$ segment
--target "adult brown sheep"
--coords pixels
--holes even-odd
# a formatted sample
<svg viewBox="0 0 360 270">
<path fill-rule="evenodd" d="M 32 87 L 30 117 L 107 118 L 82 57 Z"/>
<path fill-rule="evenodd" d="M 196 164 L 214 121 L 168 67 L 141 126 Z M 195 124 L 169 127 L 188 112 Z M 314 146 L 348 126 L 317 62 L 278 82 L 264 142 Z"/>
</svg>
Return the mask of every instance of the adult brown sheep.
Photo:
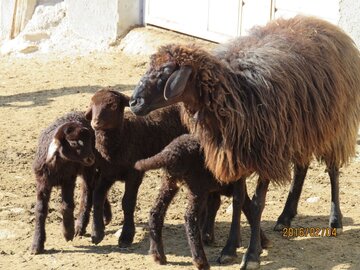
<svg viewBox="0 0 360 270">
<path fill-rule="evenodd" d="M 334 226 L 338 226 L 337 219 L 341 219 L 338 194 L 338 184 L 339 168 L 354 155 L 360 112 L 360 54 L 353 41 L 339 28 L 325 21 L 311 17 L 297 16 L 288 20 L 280 19 L 270 22 L 266 26 L 253 28 L 247 36 L 239 38 L 225 45 L 214 54 L 210 53 L 195 46 L 170 45 L 162 47 L 151 58 L 150 68 L 140 81 L 130 101 L 132 111 L 138 115 L 144 115 L 155 109 L 179 102 L 183 102 L 183 117 L 188 126 L 198 135 L 205 154 L 206 165 L 219 180 L 228 183 L 254 172 L 259 175 L 258 184 L 252 201 L 253 223 L 249 248 L 244 255 L 241 268 L 251 269 L 259 267 L 261 249 L 260 240 L 260 222 L 269 181 L 281 184 L 287 182 L 290 177 L 291 164 L 295 164 L 295 181 L 299 181 L 303 178 L 313 155 L 326 163 L 332 184 L 332 203 L 331 216 L 335 218 Z"/>
</svg>

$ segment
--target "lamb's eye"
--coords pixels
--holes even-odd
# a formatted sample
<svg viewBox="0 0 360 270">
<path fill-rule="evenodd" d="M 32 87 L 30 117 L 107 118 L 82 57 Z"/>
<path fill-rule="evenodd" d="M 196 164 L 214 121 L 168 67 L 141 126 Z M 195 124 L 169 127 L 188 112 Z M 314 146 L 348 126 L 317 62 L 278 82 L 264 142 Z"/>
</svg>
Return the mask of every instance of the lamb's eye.
<svg viewBox="0 0 360 270">
<path fill-rule="evenodd" d="M 78 142 L 74 141 L 69 141 L 70 146 L 73 147 L 77 147 L 78 146 Z"/>
<path fill-rule="evenodd" d="M 163 73 L 167 75 L 170 75 L 173 71 L 174 67 L 170 66 L 168 66 L 164 68 Z"/>
</svg>

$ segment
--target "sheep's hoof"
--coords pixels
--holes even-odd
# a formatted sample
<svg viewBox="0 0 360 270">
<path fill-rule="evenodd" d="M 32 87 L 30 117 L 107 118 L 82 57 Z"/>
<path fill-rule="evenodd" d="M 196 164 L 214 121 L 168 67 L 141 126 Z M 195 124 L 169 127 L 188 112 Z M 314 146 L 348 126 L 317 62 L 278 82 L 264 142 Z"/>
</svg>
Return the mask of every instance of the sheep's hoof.
<svg viewBox="0 0 360 270">
<path fill-rule="evenodd" d="M 235 255 L 221 254 L 216 261 L 217 261 L 218 264 L 227 264 L 233 262 L 237 257 L 236 253 Z"/>
<path fill-rule="evenodd" d="M 105 232 L 95 232 L 97 233 L 93 233 L 91 237 L 92 241 L 92 243 L 96 244 L 96 245 L 100 243 L 103 239 L 105 234 L 103 233 Z"/>
<path fill-rule="evenodd" d="M 332 230 L 336 229 L 334 230 L 336 230 L 336 235 L 332 234 L 330 235 L 337 236 L 338 236 L 342 234 L 343 232 L 343 228 L 331 228 L 331 232 L 334 232 Z"/>
<path fill-rule="evenodd" d="M 111 222 L 112 218 L 112 216 L 105 216 L 105 214 L 103 218 L 104 224 L 105 226 L 109 224 Z"/>
<path fill-rule="evenodd" d="M 275 225 L 273 230 L 276 231 L 281 231 L 286 228 L 290 227 L 290 224 L 288 225 L 283 224 L 279 222 L 278 221 L 276 225 Z"/>
</svg>

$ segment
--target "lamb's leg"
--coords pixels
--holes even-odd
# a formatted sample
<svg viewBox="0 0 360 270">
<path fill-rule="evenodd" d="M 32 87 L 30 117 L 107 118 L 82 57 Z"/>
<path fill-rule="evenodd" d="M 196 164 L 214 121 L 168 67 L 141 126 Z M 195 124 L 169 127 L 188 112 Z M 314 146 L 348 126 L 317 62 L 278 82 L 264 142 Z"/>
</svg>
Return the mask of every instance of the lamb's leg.
<svg viewBox="0 0 360 270">
<path fill-rule="evenodd" d="M 188 241 L 191 251 L 194 265 L 199 269 L 210 269 L 210 266 L 207 260 L 205 252 L 203 246 L 202 242 L 200 226 L 199 222 L 202 211 L 205 206 L 206 202 L 206 194 L 195 194 L 191 193 L 187 196 L 189 196 L 189 201 L 186 213 L 185 214 L 185 225 Z"/>
<path fill-rule="evenodd" d="M 61 188 L 62 196 L 62 206 L 61 211 L 63 218 L 63 234 L 67 242 L 73 239 L 75 233 L 74 224 L 74 197 L 75 181 L 76 177 L 73 179 L 71 179 L 62 184 Z"/>
<path fill-rule="evenodd" d="M 292 219 L 296 216 L 298 204 L 300 197 L 304 181 L 308 169 L 308 165 L 305 166 L 295 165 L 294 172 L 294 177 L 291 185 L 286 203 L 283 210 L 281 214 L 278 218 L 277 222 L 274 228 L 275 231 L 282 231 L 285 227 L 290 227 Z"/>
<path fill-rule="evenodd" d="M 43 184 L 37 183 L 37 200 L 35 208 L 35 229 L 34 236 L 31 249 L 31 254 L 39 254 L 44 252 L 44 244 L 46 239 L 45 224 L 48 212 L 48 205 L 52 188 Z"/>
<path fill-rule="evenodd" d="M 93 217 L 92 238 L 92 242 L 96 244 L 100 243 L 103 239 L 105 234 L 104 231 L 105 227 L 103 218 L 104 210 L 104 204 L 106 197 L 106 195 L 108 191 L 114 182 L 112 180 L 101 177 L 97 184 L 96 183 L 95 188 L 93 194 Z"/>
<path fill-rule="evenodd" d="M 169 179 L 165 179 L 162 183 L 160 190 L 154 205 L 150 212 L 149 220 L 150 240 L 150 246 L 149 253 L 153 256 L 154 260 L 160 264 L 166 264 L 166 257 L 164 251 L 162 237 L 162 230 L 164 222 L 165 215 L 169 205 L 179 189 L 175 181 Z"/>
<path fill-rule="evenodd" d="M 85 175 L 83 180 L 84 180 L 81 185 L 81 194 L 79 211 L 77 221 L 76 219 L 75 231 L 75 235 L 77 236 L 81 236 L 85 234 L 87 225 L 88 225 L 89 221 L 90 213 L 92 205 L 92 190 L 91 185 L 86 178 L 86 176 Z"/>
<path fill-rule="evenodd" d="M 93 193 L 95 184 L 99 178 L 99 174 L 95 172 L 94 168 L 85 168 L 82 176 L 83 180 L 81 187 L 81 196 L 78 217 L 76 221 L 75 230 L 75 236 L 81 236 L 85 234 L 87 225 L 88 225 L 92 206 Z M 104 221 L 105 225 L 110 223 L 112 217 L 111 206 L 106 196 L 104 207 Z"/>
<path fill-rule="evenodd" d="M 220 193 L 216 192 L 212 192 L 214 193 L 209 194 L 207 202 L 207 213 L 206 217 L 204 221 L 205 222 L 203 228 L 203 240 L 204 244 L 209 245 L 210 245 L 215 242 L 214 241 L 214 226 L 216 215 L 221 203 L 221 197 Z"/>
<path fill-rule="evenodd" d="M 112 214 L 111 205 L 108 199 L 108 194 L 106 194 L 106 196 L 104 204 L 104 215 L 103 213 L 104 224 L 107 225 L 111 222 L 112 218 Z"/>
<path fill-rule="evenodd" d="M 261 239 L 260 226 L 262 212 L 264 208 L 265 204 L 265 200 L 267 191 L 268 190 L 269 180 L 265 180 L 259 178 L 254 196 L 253 196 L 251 204 L 252 221 L 251 232 L 250 244 L 247 250 L 242 259 L 242 263 L 241 264 L 240 269 L 258 269 L 260 266 L 260 255 L 262 251 L 261 243 Z"/>
<path fill-rule="evenodd" d="M 134 213 L 136 205 L 138 190 L 143 178 L 144 173 L 134 170 L 128 173 L 128 177 L 125 181 L 125 192 L 122 201 L 122 207 L 124 214 L 124 222 L 121 234 L 118 240 L 119 247 L 126 247 L 130 246 L 133 240 L 135 234 Z"/>
<path fill-rule="evenodd" d="M 342 214 L 340 209 L 339 194 L 339 169 L 337 166 L 333 165 L 328 165 L 328 173 L 330 178 L 331 184 L 331 209 L 329 221 L 329 225 L 332 229 L 336 228 L 336 232 L 337 234 L 342 232 Z"/>
<path fill-rule="evenodd" d="M 240 220 L 241 210 L 243 207 L 245 197 L 246 189 L 246 178 L 241 178 L 240 180 L 234 183 L 233 194 L 233 205 L 232 220 L 229 234 L 226 245 L 221 252 L 221 254 L 217 261 L 219 263 L 223 263 L 236 257 L 236 249 L 240 246 L 241 242 L 240 229 Z"/>
</svg>

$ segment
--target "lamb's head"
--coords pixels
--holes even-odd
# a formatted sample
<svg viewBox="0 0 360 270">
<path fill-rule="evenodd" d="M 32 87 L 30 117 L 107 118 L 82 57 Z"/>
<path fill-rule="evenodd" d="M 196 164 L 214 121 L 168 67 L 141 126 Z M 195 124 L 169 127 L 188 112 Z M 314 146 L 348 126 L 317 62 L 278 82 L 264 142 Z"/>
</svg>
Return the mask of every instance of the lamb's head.
<svg viewBox="0 0 360 270">
<path fill-rule="evenodd" d="M 160 108 L 179 102 L 193 103 L 197 99 L 196 86 L 196 76 L 198 68 L 202 60 L 198 55 L 198 48 L 193 46 L 172 45 L 168 45 L 160 48 L 158 52 L 151 56 L 151 60 L 149 69 L 141 79 L 136 87 L 130 100 L 130 109 L 137 115 L 145 115 L 154 110 Z"/>
<path fill-rule="evenodd" d="M 126 106 L 129 106 L 129 97 L 118 92 L 111 90 L 111 88 L 104 88 L 96 92 L 92 98 L 88 111 L 86 113 L 86 118 L 91 121 L 91 125 L 94 130 L 105 130 L 118 128 L 122 125 L 124 114 L 124 110 Z"/>
<path fill-rule="evenodd" d="M 51 164 L 55 164 L 57 157 L 67 161 L 76 162 L 81 164 L 85 166 L 90 166 L 94 164 L 95 158 L 93 150 L 94 144 L 93 139 L 93 135 L 88 128 L 84 127 L 82 123 L 74 121 L 66 123 L 57 128 L 54 133 L 52 141 L 49 146 L 46 161 L 46 163 Z"/>
</svg>

